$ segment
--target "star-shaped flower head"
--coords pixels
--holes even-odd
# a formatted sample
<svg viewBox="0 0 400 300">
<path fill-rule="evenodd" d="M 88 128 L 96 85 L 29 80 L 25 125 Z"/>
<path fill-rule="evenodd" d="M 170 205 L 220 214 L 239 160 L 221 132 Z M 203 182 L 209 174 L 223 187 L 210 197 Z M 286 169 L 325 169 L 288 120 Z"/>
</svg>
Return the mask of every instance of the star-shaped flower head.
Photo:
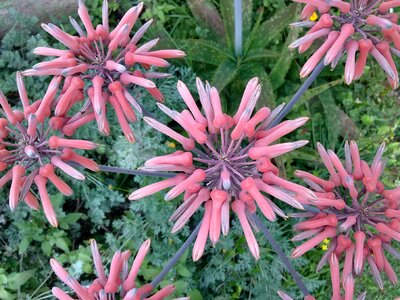
<svg viewBox="0 0 400 300">
<path fill-rule="evenodd" d="M 347 1 L 335 0 L 292 0 L 306 4 L 301 14 L 302 21 L 291 24 L 296 27 L 310 27 L 306 35 L 292 43 L 290 47 L 299 49 L 301 54 L 311 47 L 316 40 L 320 39 L 324 41 L 301 69 L 300 76 L 304 77 L 308 76 L 322 59 L 325 65 L 331 64 L 334 69 L 338 62 L 347 52 L 345 68 L 345 81 L 348 85 L 354 80 L 360 78 L 363 73 L 369 53 L 375 59 L 386 73 L 393 89 L 398 88 L 398 73 L 392 55 L 400 56 L 400 38 L 398 20 L 398 14 L 391 12 L 391 9 L 400 6 L 400 2 L 396 0 L 389 1 L 377 0 L 351 0 Z M 316 11 L 320 14 L 319 19 L 314 22 L 309 19 Z"/>
<path fill-rule="evenodd" d="M 36 76 L 53 75 L 65 77 L 63 93 L 55 106 L 55 116 L 65 118 L 74 104 L 83 102 L 81 112 L 84 118 L 81 122 L 86 123 L 96 119 L 100 131 L 108 136 L 110 130 L 106 116 L 107 102 L 114 109 L 122 130 L 128 141 L 134 142 L 135 138 L 129 123 L 137 121 L 135 111 L 142 112 L 141 106 L 127 91 L 134 86 L 144 87 L 157 101 L 163 102 L 164 98 L 162 94 L 151 79 L 168 77 L 169 74 L 156 72 L 152 69 L 159 67 L 166 67 L 170 64 L 164 59 L 184 57 L 185 53 L 178 50 L 151 50 L 158 43 L 158 39 L 151 40 L 139 46 L 138 43 L 151 24 L 151 19 L 137 30 L 131 38 L 130 34 L 143 7 L 142 2 L 128 10 L 114 29 L 109 28 L 107 0 L 103 0 L 102 18 L 103 22 L 95 27 L 92 23 L 89 13 L 82 0 L 79 0 L 78 14 L 83 24 L 83 29 L 76 20 L 70 17 L 71 23 L 80 36 L 73 36 L 63 31 L 54 24 L 42 24 L 43 29 L 64 45 L 67 49 L 57 49 L 45 47 L 39 47 L 33 50 L 35 54 L 57 58 L 36 64 L 32 69 L 21 72 L 26 76 Z"/>
<path fill-rule="evenodd" d="M 166 298 L 175 291 L 174 285 L 168 285 L 151 296 L 148 296 L 154 288 L 151 284 L 146 284 L 138 288 L 135 281 L 144 259 L 150 248 L 150 240 L 146 240 L 141 246 L 134 260 L 130 269 L 128 261 L 131 255 L 130 251 L 117 251 L 112 258 L 107 276 L 96 241 L 92 239 L 91 244 L 91 249 L 97 278 L 87 287 L 80 284 L 77 280 L 70 276 L 66 270 L 54 259 L 50 259 L 50 264 L 57 277 L 69 287 L 75 293 L 74 297 L 57 287 L 52 288 L 52 292 L 55 297 L 60 300 L 105 300 L 109 299 L 132 300 L 161 300 Z M 179 300 L 188 300 L 188 298 L 179 298 Z"/>
<path fill-rule="evenodd" d="M 98 167 L 95 162 L 76 153 L 74 149 L 89 150 L 95 149 L 98 145 L 90 141 L 68 139 L 64 137 L 63 133 L 54 128 L 54 120 L 47 118 L 52 115 L 48 104 L 52 102 L 56 95 L 61 78 L 55 77 L 50 84 L 44 97 L 31 104 L 20 74 L 17 72 L 17 83 L 23 110 L 13 110 L 4 95 L 0 91 L 0 102 L 5 118 L 0 118 L 0 170 L 3 174 L 0 180 L 0 189 L 10 182 L 9 206 L 13 212 L 16 208 L 20 200 L 24 200 L 28 206 L 36 210 L 39 210 L 39 202 L 30 190 L 36 185 L 45 215 L 51 225 L 57 226 L 58 222 L 47 191 L 46 186 L 49 180 L 62 194 L 69 196 L 74 192 L 56 173 L 57 169 L 78 180 L 84 180 L 85 176 L 67 162 L 73 162 L 93 171 L 98 171 Z"/>
<path fill-rule="evenodd" d="M 153 171 L 174 172 L 175 176 L 142 188 L 132 193 L 128 199 L 136 200 L 171 187 L 164 200 L 169 201 L 184 193 L 184 202 L 169 219 L 175 222 L 172 231 L 176 232 L 181 229 L 200 206 L 204 206 L 205 210 L 203 219 L 193 252 L 193 259 L 197 260 L 202 256 L 208 235 L 214 245 L 219 241 L 221 230 L 224 235 L 228 234 L 231 208 L 239 219 L 252 254 L 255 258 L 259 259 L 259 248 L 250 226 L 251 216 L 258 206 L 268 220 L 275 221 L 277 214 L 285 218 L 284 212 L 266 195 L 270 195 L 296 208 L 302 208 L 301 204 L 292 196 L 293 192 L 284 189 L 289 183 L 279 177 L 279 171 L 273 162 L 274 158 L 305 145 L 308 141 L 277 143 L 280 138 L 301 126 L 308 120 L 304 117 L 293 120 L 288 120 L 270 128 L 269 127 L 284 105 L 272 111 L 267 106 L 255 111 L 255 107 L 260 95 L 261 87 L 257 78 L 253 78 L 248 83 L 235 116 L 230 116 L 222 111 L 220 98 L 217 89 L 197 78 L 197 86 L 202 112 L 184 83 L 178 82 L 178 90 L 189 110 L 175 111 L 162 104 L 158 104 L 161 109 L 184 129 L 188 136 L 183 135 L 154 119 L 147 117 L 143 118 L 148 124 L 181 144 L 183 149 L 170 154 L 153 158 L 147 161 L 143 169 Z M 300 186 L 295 190 L 306 198 L 312 193 Z"/>
<path fill-rule="evenodd" d="M 346 299 L 352 299 L 354 291 L 354 276 L 363 274 L 366 264 L 368 264 L 374 278 L 379 287 L 383 290 L 382 272 L 386 275 L 393 284 L 397 283 L 397 277 L 386 256 L 388 254 L 400 259 L 400 254 L 391 245 L 393 240 L 400 242 L 400 188 L 390 190 L 385 187 L 379 179 L 384 169 L 386 161 L 382 157 L 385 145 L 380 146 L 371 165 L 360 158 L 359 150 L 356 142 L 352 141 L 350 143 L 346 142 L 344 147 L 345 159 L 344 164 L 332 150 L 327 150 L 319 143 L 317 149 L 331 177 L 326 180 L 304 171 L 296 171 L 296 175 L 304 180 L 314 192 L 317 197 L 310 205 L 317 207 L 316 211 L 294 214 L 294 216 L 307 218 L 305 220 L 295 225 L 294 229 L 301 232 L 294 237 L 292 241 L 299 241 L 308 240 L 294 250 L 291 256 L 298 257 L 309 251 L 325 240 L 329 238 L 329 246 L 316 269 L 319 270 L 329 261 L 332 278 L 334 299 L 340 299 L 341 286 L 345 289 Z M 344 260 L 341 277 L 339 264 L 339 260 Z"/>
</svg>

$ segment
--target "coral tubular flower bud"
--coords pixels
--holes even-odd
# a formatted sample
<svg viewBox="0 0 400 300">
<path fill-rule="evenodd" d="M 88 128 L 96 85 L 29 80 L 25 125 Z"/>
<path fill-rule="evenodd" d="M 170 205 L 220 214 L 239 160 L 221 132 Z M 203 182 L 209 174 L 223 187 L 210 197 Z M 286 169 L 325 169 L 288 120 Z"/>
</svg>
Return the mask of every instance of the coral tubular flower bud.
<svg viewBox="0 0 400 300">
<path fill-rule="evenodd" d="M 203 255 L 205 246 L 207 241 L 207 238 L 209 234 L 211 220 L 212 210 L 212 205 L 213 207 L 212 201 L 207 201 L 204 206 L 205 208 L 205 212 L 202 221 L 199 233 L 198 234 L 195 243 L 193 247 L 192 257 L 193 261 L 198 261 L 201 257 Z"/>
<path fill-rule="evenodd" d="M 126 137 L 130 142 L 134 141 L 133 135 L 128 128 L 126 121 L 135 122 L 136 118 L 133 109 L 140 113 L 143 111 L 136 101 L 131 102 L 132 96 L 126 96 L 127 91 L 136 85 L 145 88 L 153 98 L 159 101 L 163 101 L 164 97 L 151 78 L 164 78 L 164 73 L 158 73 L 154 68 L 163 68 L 169 66 L 168 58 L 180 58 L 186 56 L 183 51 L 172 49 L 163 49 L 151 51 L 158 42 L 157 38 L 141 44 L 141 39 L 151 24 L 151 19 L 132 33 L 133 29 L 143 8 L 142 2 L 128 10 L 120 20 L 115 28 L 110 28 L 109 19 L 108 1 L 104 0 L 102 7 L 102 23 L 97 25 L 92 23 L 93 18 L 82 0 L 78 4 L 78 10 L 79 20 L 70 17 L 70 22 L 78 35 L 74 36 L 65 32 L 54 24 L 42 24 L 42 28 L 53 37 L 64 45 L 67 49 L 58 49 L 46 47 L 38 47 L 33 50 L 34 54 L 53 58 L 37 64 L 31 69 L 23 71 L 19 75 L 28 76 L 44 76 L 53 75 L 64 79 L 65 84 L 61 94 L 55 106 L 51 105 L 49 96 L 40 108 L 37 119 L 42 122 L 46 116 L 50 115 L 50 109 L 55 108 L 55 116 L 66 117 L 73 107 L 81 105 L 80 111 L 85 115 L 90 114 L 93 110 L 96 118 L 86 119 L 87 122 L 96 120 L 100 132 L 109 135 L 109 127 L 106 115 L 107 107 L 111 107 L 120 112 L 120 107 L 128 120 L 123 120 L 121 113 L 117 113 L 120 125 Z M 113 94 L 106 87 L 115 82 L 122 82 L 124 96 L 126 100 L 122 101 L 121 93 L 116 95 L 120 106 L 115 105 L 110 98 Z M 67 87 L 73 82 L 79 80 L 83 83 L 78 87 Z M 89 95 L 90 102 L 83 101 Z M 12 122 L 14 122 L 14 116 L 10 115 Z M 67 133 L 72 129 L 66 128 Z"/>
<path fill-rule="evenodd" d="M 282 109 L 282 105 L 274 110 L 264 107 L 257 110 L 256 105 L 261 93 L 261 86 L 258 78 L 251 79 L 247 84 L 236 112 L 232 117 L 224 112 L 221 98 L 216 88 L 197 78 L 196 83 L 199 98 L 197 102 L 183 82 L 178 82 L 177 89 L 188 108 L 180 112 L 171 109 L 163 104 L 158 104 L 159 108 L 186 131 L 183 135 L 150 117 L 143 117 L 150 126 L 182 144 L 185 151 L 178 150 L 174 153 L 149 159 L 142 169 L 166 172 L 180 172 L 181 179 L 174 183 L 169 179 L 147 186 L 133 193 L 129 198 L 135 200 L 170 187 L 164 199 L 169 201 L 183 194 L 183 202 L 169 219 L 175 223 L 172 229 L 173 234 L 181 229 L 201 206 L 206 206 L 205 216 L 192 255 L 193 259 L 197 260 L 202 256 L 208 235 L 213 247 L 220 240 L 221 234 L 228 235 L 232 202 L 238 207 L 236 213 L 242 226 L 250 249 L 254 257 L 258 259 L 260 254 L 249 225 L 252 220 L 251 215 L 259 208 L 265 217 L 271 221 L 276 220 L 277 215 L 286 218 L 285 212 L 274 202 L 281 201 L 297 208 L 304 209 L 297 198 L 317 198 L 307 189 L 277 178 L 279 171 L 271 159 L 305 145 L 308 141 L 281 143 L 278 140 L 306 123 L 308 117 L 285 121 L 275 126 L 268 127 Z M 269 172 L 275 176 L 271 184 L 263 183 L 264 174 Z M 162 59 L 169 53 L 156 52 Z M 143 54 L 149 50 L 142 48 Z M 146 47 L 153 46 L 150 42 Z"/>
<path fill-rule="evenodd" d="M 387 43 L 392 52 L 397 51 L 400 47 L 400 35 L 398 31 L 398 17 L 391 9 L 399 6 L 398 0 L 388 1 L 380 0 L 376 1 L 334 0 L 294 0 L 292 1 L 306 4 L 300 16 L 301 22 L 296 22 L 294 27 L 302 27 L 309 28 L 305 35 L 292 43 L 289 47 L 298 47 L 300 54 L 310 49 L 315 40 L 324 40 L 303 67 L 300 73 L 301 77 L 307 77 L 322 59 L 325 65 L 331 64 L 334 69 L 342 56 L 346 56 L 345 83 L 349 84 L 354 80 L 359 79 L 363 73 L 369 53 L 375 58 L 382 68 L 388 75 L 390 84 L 394 90 L 398 87 L 398 82 L 396 66 L 392 62 L 391 53 L 385 50 L 383 57 L 376 49 L 382 43 Z M 317 10 L 320 14 L 316 21 L 310 19 Z M 393 43 L 394 47 L 388 44 Z"/>
<path fill-rule="evenodd" d="M 172 285 L 168 285 L 151 296 L 150 295 L 154 287 L 150 284 L 146 284 L 140 287 L 136 283 L 136 278 L 140 268 L 150 248 L 150 240 L 148 239 L 141 245 L 129 271 L 128 260 L 130 255 L 130 251 L 117 251 L 112 258 L 108 274 L 103 266 L 98 245 L 93 239 L 91 242 L 91 249 L 97 277 L 87 288 L 78 283 L 78 281 L 71 277 L 55 259 L 50 260 L 51 267 L 59 279 L 69 286 L 72 291 L 71 295 L 77 295 L 73 298 L 69 296 L 65 297 L 66 293 L 58 288 L 53 288 L 53 294 L 58 300 L 73 299 L 84 300 L 107 299 L 115 298 L 127 300 L 146 299 L 164 299 L 173 293 L 176 288 Z M 143 298 L 145 296 L 148 298 Z"/>
<path fill-rule="evenodd" d="M 309 206 L 315 206 L 316 212 L 311 211 L 304 214 L 298 214 L 293 217 L 305 217 L 305 220 L 295 225 L 296 231 L 300 231 L 292 240 L 301 241 L 312 236 L 310 240 L 297 247 L 293 253 L 294 257 L 300 256 L 314 247 L 321 241 L 320 236 L 329 228 L 334 229 L 334 234 L 328 237 L 333 239 L 329 243 L 327 253 L 335 255 L 338 261 L 344 256 L 344 260 L 342 276 L 342 286 L 345 291 L 345 298 L 349 299 L 353 298 L 355 276 L 362 276 L 367 261 L 378 287 L 383 288 L 381 273 L 385 271 L 392 282 L 398 282 L 393 270 L 386 262 L 385 250 L 391 254 L 400 257 L 390 244 L 393 240 L 400 241 L 399 201 L 400 196 L 399 189 L 387 190 L 379 178 L 382 174 L 384 165 L 383 155 L 385 147 L 384 143 L 379 147 L 371 165 L 361 159 L 358 147 L 355 141 L 345 142 L 344 151 L 345 160 L 344 164 L 332 150 L 326 151 L 321 144 L 317 145 L 318 150 L 324 164 L 331 176 L 332 181 L 336 178 L 337 182 L 333 185 L 328 185 L 320 179 L 305 172 L 296 171 L 296 175 L 304 179 L 318 199 L 309 202 Z M 334 298 L 340 299 L 340 292 L 335 279 L 334 286 Z M 327 255 L 325 254 L 318 265 L 319 269 L 325 264 Z M 330 267 L 333 275 L 337 273 L 336 263 Z M 297 195 L 295 199 L 301 199 Z"/>
</svg>

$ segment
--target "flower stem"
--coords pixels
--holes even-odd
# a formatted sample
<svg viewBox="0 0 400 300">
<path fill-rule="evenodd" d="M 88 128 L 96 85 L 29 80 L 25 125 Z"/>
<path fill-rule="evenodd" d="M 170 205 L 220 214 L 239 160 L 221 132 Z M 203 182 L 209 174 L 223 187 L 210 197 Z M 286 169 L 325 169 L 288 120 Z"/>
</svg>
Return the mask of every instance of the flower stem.
<svg viewBox="0 0 400 300">
<path fill-rule="evenodd" d="M 285 254 L 273 237 L 271 233 L 258 217 L 255 213 L 251 215 L 253 219 L 253 220 L 256 225 L 262 232 L 270 244 L 278 255 L 280 259 L 283 263 L 288 271 L 292 276 L 294 280 L 302 292 L 304 296 L 310 295 L 310 293 L 307 289 L 305 285 Z"/>
<path fill-rule="evenodd" d="M 271 123 L 267 128 L 271 128 L 275 126 L 280 123 L 283 118 L 289 113 L 292 108 L 301 98 L 313 82 L 314 82 L 321 72 L 325 67 L 324 63 L 323 58 L 315 68 L 311 74 L 299 89 L 293 97 L 278 115 Z"/>
<path fill-rule="evenodd" d="M 242 47 L 243 41 L 242 43 L 243 33 L 243 29 L 242 8 L 242 0 L 234 0 L 234 12 L 235 32 L 235 53 L 236 57 L 238 57 L 242 56 Z"/>
<path fill-rule="evenodd" d="M 177 175 L 176 173 L 158 172 L 149 171 L 141 170 L 134 170 L 117 167 L 106 166 L 104 165 L 99 165 L 99 169 L 102 171 L 107 172 L 124 174 L 135 175 L 151 176 L 156 177 L 165 177 L 169 178 L 173 177 Z"/>
<path fill-rule="evenodd" d="M 164 267 L 162 271 L 156 276 L 150 284 L 155 288 L 163 279 L 166 275 L 180 259 L 184 253 L 196 238 L 199 231 L 200 230 L 201 222 L 200 221 L 198 225 L 197 226 L 192 232 L 188 238 L 181 247 L 176 253 Z"/>
</svg>

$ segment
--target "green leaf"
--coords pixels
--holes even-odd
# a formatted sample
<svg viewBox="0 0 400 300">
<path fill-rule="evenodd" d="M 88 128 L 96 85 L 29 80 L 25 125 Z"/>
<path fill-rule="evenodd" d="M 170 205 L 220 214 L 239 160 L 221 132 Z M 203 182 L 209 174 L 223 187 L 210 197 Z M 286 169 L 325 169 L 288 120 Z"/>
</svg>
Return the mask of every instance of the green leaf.
<svg viewBox="0 0 400 300">
<path fill-rule="evenodd" d="M 252 26 L 253 10 L 253 0 L 242 0 L 242 14 L 243 24 L 242 28 L 243 32 L 243 40 L 250 34 Z"/>
<path fill-rule="evenodd" d="M 25 253 L 29 246 L 31 242 L 31 239 L 30 238 L 25 236 L 20 242 L 19 245 L 19 253 L 20 255 L 24 253 Z"/>
<path fill-rule="evenodd" d="M 52 246 L 50 242 L 48 241 L 43 241 L 41 244 L 41 248 L 45 255 L 50 256 L 52 250 Z"/>
<path fill-rule="evenodd" d="M 0 276 L 0 285 L 5 285 L 7 282 L 8 281 L 6 275 L 2 274 Z"/>
<path fill-rule="evenodd" d="M 221 0 L 220 3 L 220 8 L 224 25 L 226 36 L 226 43 L 231 51 L 233 51 L 234 47 L 234 1 L 232 0 Z"/>
<path fill-rule="evenodd" d="M 56 210 L 60 209 L 61 205 L 63 201 L 63 195 L 60 193 L 57 194 L 52 196 L 51 197 L 51 202 L 53 206 L 54 210 Z"/>
<path fill-rule="evenodd" d="M 309 88 L 304 94 L 301 98 L 301 101 L 309 101 L 311 98 L 316 96 L 336 85 L 342 82 L 342 78 L 331 82 L 325 83 L 313 88 Z M 288 103 L 293 96 L 289 96 L 282 99 L 282 102 L 287 103 Z"/>
<path fill-rule="evenodd" d="M 212 85 L 216 87 L 220 93 L 233 79 L 234 79 L 238 71 L 238 67 L 237 66 L 234 62 L 230 60 L 227 60 L 221 64 L 216 70 L 214 73 L 212 81 Z"/>
<path fill-rule="evenodd" d="M 268 44 L 279 36 L 284 29 L 288 28 L 288 24 L 292 22 L 298 13 L 297 9 L 299 6 L 295 3 L 284 7 L 280 10 L 275 13 L 271 18 L 264 22 L 258 27 L 253 39 L 250 47 L 253 49 L 256 48 L 265 48 Z"/>
<path fill-rule="evenodd" d="M 244 41 L 244 47 L 245 55 L 247 55 L 246 53 L 248 52 L 253 40 L 257 33 L 261 23 L 263 20 L 263 15 L 264 11 L 265 10 L 261 9 L 256 11 L 258 15 L 254 25 L 252 29 L 249 33 L 248 35 L 244 35 L 243 39 Z M 253 50 L 256 49 L 255 47 Z"/>
<path fill-rule="evenodd" d="M 218 66 L 224 61 L 229 58 L 234 59 L 228 52 L 224 51 L 222 46 L 220 44 L 210 41 L 198 40 L 194 40 L 190 39 L 188 40 L 184 40 L 178 41 L 179 48 L 187 53 L 188 59 L 193 61 Z"/>
<path fill-rule="evenodd" d="M 250 79 L 254 77 L 258 77 L 261 85 L 261 94 L 259 99 L 257 103 L 257 108 L 265 106 L 271 107 L 275 107 L 275 96 L 273 88 L 269 77 L 265 70 L 262 66 L 258 64 L 252 63 L 253 64 L 248 64 L 244 66 L 240 69 L 240 78 L 247 83 Z"/>
<path fill-rule="evenodd" d="M 339 108 L 336 106 L 335 101 L 329 89 L 319 95 L 319 99 L 321 104 L 324 111 L 325 119 L 324 123 L 326 127 L 328 135 L 328 140 L 329 144 L 327 145 L 331 148 L 334 148 L 339 137 L 342 125 L 338 116 L 338 112 Z"/>
<path fill-rule="evenodd" d="M 11 300 L 15 299 L 15 296 L 10 293 L 4 289 L 4 288 L 0 286 L 0 299 L 4 299 Z"/>
<path fill-rule="evenodd" d="M 11 289 L 16 290 L 22 286 L 24 284 L 31 278 L 36 274 L 36 269 L 26 271 L 17 273 L 12 273 L 8 275 L 8 287 Z"/>
<path fill-rule="evenodd" d="M 203 300 L 203 298 L 199 290 L 195 289 L 191 290 L 188 294 L 188 296 L 189 296 L 191 300 Z"/>
<path fill-rule="evenodd" d="M 205 0 L 187 0 L 188 6 L 196 20 L 202 28 L 206 28 L 215 36 L 221 38 L 225 38 L 225 32 L 223 22 L 219 13 L 217 9 L 214 4 L 209 1 Z"/>
<path fill-rule="evenodd" d="M 285 81 L 286 75 L 290 68 L 294 56 L 296 52 L 289 48 L 288 49 L 289 44 L 298 38 L 298 30 L 293 28 L 290 32 L 282 49 L 281 54 L 270 73 L 270 77 L 274 90 L 278 89 Z"/>
<path fill-rule="evenodd" d="M 179 291 L 181 292 L 186 290 L 188 285 L 188 283 L 186 281 L 182 280 L 178 280 L 174 282 L 174 286 L 175 286 L 177 291 L 179 292 Z"/>
<path fill-rule="evenodd" d="M 276 52 L 271 50 L 265 49 L 251 49 L 247 54 L 244 60 L 243 59 L 243 63 L 252 61 L 261 60 L 272 58 L 278 58 L 281 56 Z"/>
<path fill-rule="evenodd" d="M 55 241 L 55 245 L 60 249 L 66 252 L 70 251 L 69 250 L 68 243 L 65 238 L 57 238 Z"/>
<path fill-rule="evenodd" d="M 184 266 L 179 266 L 177 270 L 177 273 L 183 277 L 191 277 L 192 275 L 192 273 Z"/>
<path fill-rule="evenodd" d="M 68 229 L 70 224 L 72 224 L 76 222 L 85 215 L 81 213 L 71 213 L 67 215 L 66 216 L 59 219 L 59 223 L 61 228 L 64 229 Z"/>
</svg>

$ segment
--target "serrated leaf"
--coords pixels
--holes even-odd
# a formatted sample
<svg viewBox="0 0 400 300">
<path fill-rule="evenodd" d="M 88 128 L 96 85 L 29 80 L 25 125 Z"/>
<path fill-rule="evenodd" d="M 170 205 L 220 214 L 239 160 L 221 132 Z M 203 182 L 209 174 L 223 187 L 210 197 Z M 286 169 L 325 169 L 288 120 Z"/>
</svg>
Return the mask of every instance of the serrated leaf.
<svg viewBox="0 0 400 300">
<path fill-rule="evenodd" d="M 253 0 L 242 0 L 242 11 L 243 27 L 242 25 L 243 31 L 243 40 L 250 34 L 252 26 L 253 20 L 252 21 L 253 15 Z"/>
<path fill-rule="evenodd" d="M 221 0 L 220 3 L 220 8 L 224 25 L 226 41 L 226 45 L 227 44 L 229 49 L 233 51 L 234 47 L 234 30 L 235 26 L 234 21 L 234 1 L 232 0 Z"/>
<path fill-rule="evenodd" d="M 316 96 L 327 90 L 332 87 L 342 82 L 342 81 L 343 80 L 339 79 L 337 80 L 322 84 L 318 86 L 313 88 L 309 88 L 304 94 L 301 98 L 300 101 L 307 101 Z M 293 96 L 289 96 L 282 99 L 282 102 L 287 103 L 288 103 Z"/>
<path fill-rule="evenodd" d="M 280 55 L 276 52 L 271 50 L 265 49 L 253 49 L 249 51 L 248 52 L 244 60 L 243 59 L 243 63 L 248 62 L 273 58 L 278 58 L 279 56 Z"/>
<path fill-rule="evenodd" d="M 277 89 L 284 83 L 286 75 L 290 68 L 294 56 L 296 52 L 288 48 L 291 43 L 298 38 L 298 30 L 296 29 L 291 30 L 285 43 L 282 48 L 280 57 L 276 62 L 269 75 L 274 89 L 275 90 Z"/>
<path fill-rule="evenodd" d="M 216 87 L 220 93 L 233 79 L 234 79 L 238 71 L 238 68 L 236 64 L 231 60 L 226 60 L 215 70 L 212 81 L 212 85 Z"/>
<path fill-rule="evenodd" d="M 260 81 L 261 87 L 261 94 L 259 99 L 257 103 L 257 108 L 265 106 L 271 107 L 275 107 L 275 96 L 273 88 L 269 77 L 267 73 L 264 68 L 260 65 L 256 64 L 247 64 L 241 68 L 240 73 L 240 78 L 246 82 L 254 77 L 258 77 Z"/>
<path fill-rule="evenodd" d="M 294 2 L 293 4 L 284 7 L 275 13 L 272 17 L 261 24 L 258 28 L 256 33 L 255 33 L 250 47 L 253 49 L 256 48 L 265 48 L 270 42 L 278 37 L 284 29 L 288 28 L 288 24 L 297 16 L 297 6 Z"/>
<path fill-rule="evenodd" d="M 285 161 L 293 160 L 294 159 L 299 160 L 303 160 L 313 162 L 315 162 L 316 156 L 315 158 L 315 154 L 310 154 L 309 152 L 305 151 L 300 148 L 301 149 L 296 149 L 296 151 L 293 151 L 286 154 L 288 155 L 285 155 Z"/>
<path fill-rule="evenodd" d="M 263 21 L 263 14 L 264 10 L 262 8 L 261 10 L 257 10 L 257 18 L 255 21 L 254 25 L 249 33 L 249 34 L 244 36 L 244 50 L 246 54 L 249 50 L 249 48 L 252 44 L 252 42 L 257 33 L 262 21 Z M 252 50 L 256 49 L 258 48 L 255 48 Z"/>
<path fill-rule="evenodd" d="M 221 45 L 211 41 L 198 40 L 194 40 L 188 39 L 190 40 L 183 40 L 178 42 L 179 47 L 178 48 L 186 52 L 188 56 L 187 58 L 192 61 L 199 62 L 216 66 L 218 66 L 222 63 L 229 58 L 234 59 L 229 53 L 223 50 Z"/>
<path fill-rule="evenodd" d="M 36 274 L 36 269 L 26 271 L 17 273 L 12 273 L 8 275 L 8 288 L 13 290 L 17 290 L 19 288 L 24 284 L 31 278 Z"/>
<path fill-rule="evenodd" d="M 223 22 L 221 17 L 217 9 L 210 1 L 204 0 L 187 0 L 188 5 L 193 15 L 201 27 L 209 29 L 209 30 L 213 35 L 217 37 L 224 38 L 225 36 L 225 32 Z"/>
<path fill-rule="evenodd" d="M 342 125 L 338 116 L 339 112 L 339 108 L 337 106 L 330 90 L 328 90 L 318 96 L 319 99 L 324 112 L 325 118 L 325 124 L 328 135 L 328 144 L 330 148 L 334 148 L 338 139 L 341 129 Z"/>
</svg>

